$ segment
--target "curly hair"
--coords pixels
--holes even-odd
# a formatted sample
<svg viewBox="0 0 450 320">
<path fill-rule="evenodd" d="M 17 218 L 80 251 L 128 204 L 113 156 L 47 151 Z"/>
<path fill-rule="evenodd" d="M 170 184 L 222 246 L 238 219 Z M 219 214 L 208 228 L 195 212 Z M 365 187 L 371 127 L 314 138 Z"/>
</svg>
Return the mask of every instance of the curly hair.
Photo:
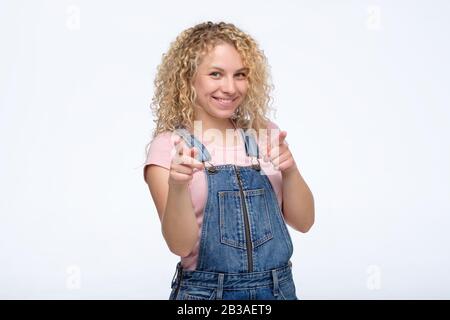
<svg viewBox="0 0 450 320">
<path fill-rule="evenodd" d="M 176 39 L 170 46 L 168 52 L 162 55 L 162 61 L 157 70 L 157 74 L 154 82 L 155 90 L 151 105 L 154 121 L 156 125 L 153 134 L 153 138 L 165 131 L 172 131 L 181 126 L 192 128 L 194 120 L 194 108 L 196 97 L 196 93 L 192 83 L 203 57 L 218 44 L 227 43 L 233 46 L 238 51 L 245 67 L 249 68 L 248 77 L 248 91 L 242 103 L 236 110 L 232 117 L 237 127 L 247 129 L 252 128 L 257 132 L 263 128 L 267 128 L 267 113 L 271 109 L 272 98 L 270 94 L 273 88 L 267 59 L 255 40 L 232 24 L 223 22 L 215 23 L 209 21 L 196 25 L 181 32 Z"/>
</svg>

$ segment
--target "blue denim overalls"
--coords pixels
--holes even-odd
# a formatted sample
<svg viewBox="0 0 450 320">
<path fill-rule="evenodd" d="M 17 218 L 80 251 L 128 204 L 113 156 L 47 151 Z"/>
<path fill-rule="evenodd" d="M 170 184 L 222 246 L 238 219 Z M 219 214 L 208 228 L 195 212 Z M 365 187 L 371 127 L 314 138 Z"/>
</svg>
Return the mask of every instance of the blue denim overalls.
<svg viewBox="0 0 450 320">
<path fill-rule="evenodd" d="M 211 166 L 205 166 L 205 174 L 207 178 L 208 193 L 204 213 L 197 266 L 196 270 L 183 270 L 179 261 L 172 282 L 169 300 L 209 300 L 213 299 L 234 300 L 297 300 L 291 269 L 290 259 L 293 252 L 292 242 L 274 191 L 268 177 L 260 170 L 258 146 L 253 136 L 239 128 L 245 144 L 246 156 L 255 157 L 258 163 L 248 166 L 239 166 L 230 164 L 220 165 L 212 165 L 210 155 L 205 146 L 192 134 L 184 128 L 178 128 L 175 132 L 184 139 L 188 147 L 195 147 L 199 150 L 197 161 L 208 162 Z"/>
</svg>

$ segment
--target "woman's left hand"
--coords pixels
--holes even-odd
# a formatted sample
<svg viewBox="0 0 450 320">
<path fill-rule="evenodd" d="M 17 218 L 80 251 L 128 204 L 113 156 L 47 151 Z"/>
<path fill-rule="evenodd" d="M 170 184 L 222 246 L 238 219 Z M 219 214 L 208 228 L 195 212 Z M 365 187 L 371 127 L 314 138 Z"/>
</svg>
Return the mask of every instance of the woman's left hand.
<svg viewBox="0 0 450 320">
<path fill-rule="evenodd" d="M 267 161 L 270 160 L 276 170 L 280 170 L 284 174 L 294 171 L 297 167 L 294 159 L 292 154 L 289 149 L 288 144 L 284 141 L 287 135 L 287 131 L 280 131 L 277 138 L 271 141 L 267 146 L 267 153 L 263 160 Z"/>
</svg>

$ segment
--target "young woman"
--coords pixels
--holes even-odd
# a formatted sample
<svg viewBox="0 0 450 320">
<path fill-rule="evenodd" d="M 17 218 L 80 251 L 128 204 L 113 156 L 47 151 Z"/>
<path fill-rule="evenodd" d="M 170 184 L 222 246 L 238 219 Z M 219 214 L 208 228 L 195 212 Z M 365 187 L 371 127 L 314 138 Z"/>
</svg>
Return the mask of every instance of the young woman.
<svg viewBox="0 0 450 320">
<path fill-rule="evenodd" d="M 152 102 L 156 125 L 144 169 L 144 175 L 162 224 L 162 232 L 170 250 L 181 258 L 172 281 L 172 289 L 169 299 L 297 299 L 290 259 L 294 250 L 286 223 L 301 232 L 307 232 L 314 223 L 314 205 L 312 193 L 301 176 L 285 139 L 287 134 L 267 118 L 270 90 L 267 60 L 254 39 L 232 24 L 207 22 L 189 28 L 179 35 L 164 55 L 155 80 L 155 94 Z"/>
</svg>

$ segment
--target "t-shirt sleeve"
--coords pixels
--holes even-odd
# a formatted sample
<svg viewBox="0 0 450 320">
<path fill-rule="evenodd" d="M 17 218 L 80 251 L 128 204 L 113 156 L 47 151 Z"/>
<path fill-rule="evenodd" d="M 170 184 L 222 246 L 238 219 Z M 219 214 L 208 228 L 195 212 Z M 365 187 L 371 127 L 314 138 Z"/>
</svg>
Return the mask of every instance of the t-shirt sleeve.
<svg viewBox="0 0 450 320">
<path fill-rule="evenodd" d="M 173 142 L 171 139 L 171 132 L 165 132 L 159 134 L 152 140 L 148 149 L 147 158 L 143 170 L 144 178 L 145 180 L 145 171 L 148 166 L 152 164 L 160 166 L 167 169 L 170 169 L 172 158 L 172 152 L 175 150 Z"/>
</svg>

